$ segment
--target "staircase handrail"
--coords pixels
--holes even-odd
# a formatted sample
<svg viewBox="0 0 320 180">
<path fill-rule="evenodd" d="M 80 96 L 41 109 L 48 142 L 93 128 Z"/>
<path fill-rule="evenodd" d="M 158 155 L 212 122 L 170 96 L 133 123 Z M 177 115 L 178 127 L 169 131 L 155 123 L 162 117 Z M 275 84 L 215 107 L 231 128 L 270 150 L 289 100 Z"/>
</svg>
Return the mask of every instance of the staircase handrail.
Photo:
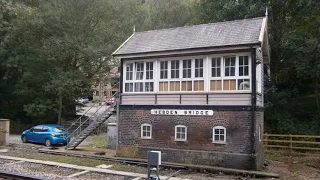
<svg viewBox="0 0 320 180">
<path fill-rule="evenodd" d="M 92 116 L 93 116 L 108 102 L 104 102 L 106 103 L 102 103 L 104 104 L 102 105 L 89 117 L 83 122 L 71 133 L 70 134 L 69 136 L 72 137 L 72 135 L 74 135 L 77 130 L 78 132 L 78 129 L 82 127 L 82 125 L 86 123 L 86 122 L 92 118 Z M 112 108 L 114 108 L 117 102 L 116 100 L 113 104 L 112 102 L 112 105 L 105 110 L 107 111 Z M 116 93 L 111 96 L 111 98 L 116 96 L 117 95 L 119 91 L 116 92 Z"/>
<path fill-rule="evenodd" d="M 100 101 L 105 97 L 103 97 L 101 98 L 95 103 L 84 113 L 76 120 L 73 122 L 71 124 L 67 129 L 68 132 L 70 128 L 71 129 L 74 125 L 76 125 L 77 122 L 82 120 L 80 119 L 88 112 L 90 111 L 88 110 L 92 110 L 90 109 L 96 105 L 96 104 L 100 103 Z M 116 83 L 116 84 L 109 89 L 106 90 L 111 90 L 119 84 L 119 82 Z M 106 98 L 109 99 L 111 98 L 115 95 L 111 95 L 113 96 Z"/>
</svg>

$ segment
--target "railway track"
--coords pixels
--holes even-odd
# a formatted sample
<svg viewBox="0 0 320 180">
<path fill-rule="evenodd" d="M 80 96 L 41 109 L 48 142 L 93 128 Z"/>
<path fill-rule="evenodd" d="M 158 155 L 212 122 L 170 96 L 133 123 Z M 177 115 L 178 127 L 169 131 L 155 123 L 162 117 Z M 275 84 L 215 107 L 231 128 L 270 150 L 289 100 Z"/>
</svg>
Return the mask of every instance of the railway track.
<svg viewBox="0 0 320 180">
<path fill-rule="evenodd" d="M 46 180 L 43 178 L 39 178 L 34 176 L 30 176 L 25 174 L 15 173 L 13 172 L 0 170 L 0 179 L 18 180 Z"/>
</svg>

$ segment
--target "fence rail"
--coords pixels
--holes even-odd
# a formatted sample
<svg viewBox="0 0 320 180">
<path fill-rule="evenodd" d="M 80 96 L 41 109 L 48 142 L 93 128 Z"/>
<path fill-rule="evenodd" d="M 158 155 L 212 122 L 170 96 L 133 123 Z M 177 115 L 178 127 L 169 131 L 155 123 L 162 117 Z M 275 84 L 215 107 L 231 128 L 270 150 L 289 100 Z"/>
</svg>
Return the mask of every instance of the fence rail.
<svg viewBox="0 0 320 180">
<path fill-rule="evenodd" d="M 290 154 L 293 153 L 311 153 L 316 155 L 320 155 L 320 136 L 299 135 L 294 135 L 288 134 L 290 135 L 276 134 L 264 134 L 264 144 L 265 150 L 287 150 Z"/>
</svg>

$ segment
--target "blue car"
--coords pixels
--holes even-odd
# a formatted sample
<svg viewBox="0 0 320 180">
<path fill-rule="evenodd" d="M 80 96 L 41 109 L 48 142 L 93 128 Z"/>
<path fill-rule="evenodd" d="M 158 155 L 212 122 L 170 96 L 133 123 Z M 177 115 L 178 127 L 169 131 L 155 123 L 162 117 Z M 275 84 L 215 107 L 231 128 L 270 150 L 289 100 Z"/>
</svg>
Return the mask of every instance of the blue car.
<svg viewBox="0 0 320 180">
<path fill-rule="evenodd" d="M 63 126 L 52 124 L 44 124 L 42 125 L 38 125 L 31 128 L 22 132 L 21 137 L 23 143 L 31 142 L 45 144 L 46 146 L 50 146 L 60 144 L 66 145 L 70 141 L 70 137 L 68 136 L 68 132 L 65 130 Z"/>
</svg>

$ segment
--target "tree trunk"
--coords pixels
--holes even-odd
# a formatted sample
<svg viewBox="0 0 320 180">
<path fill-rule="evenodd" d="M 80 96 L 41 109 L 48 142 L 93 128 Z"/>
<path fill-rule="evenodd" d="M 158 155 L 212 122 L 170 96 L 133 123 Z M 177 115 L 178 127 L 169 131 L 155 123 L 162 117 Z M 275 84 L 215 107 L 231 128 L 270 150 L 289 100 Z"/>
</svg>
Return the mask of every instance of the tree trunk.
<svg viewBox="0 0 320 180">
<path fill-rule="evenodd" d="M 62 95 L 63 94 L 59 93 L 59 104 L 58 119 L 58 124 L 61 125 L 61 121 L 62 111 Z"/>
</svg>

